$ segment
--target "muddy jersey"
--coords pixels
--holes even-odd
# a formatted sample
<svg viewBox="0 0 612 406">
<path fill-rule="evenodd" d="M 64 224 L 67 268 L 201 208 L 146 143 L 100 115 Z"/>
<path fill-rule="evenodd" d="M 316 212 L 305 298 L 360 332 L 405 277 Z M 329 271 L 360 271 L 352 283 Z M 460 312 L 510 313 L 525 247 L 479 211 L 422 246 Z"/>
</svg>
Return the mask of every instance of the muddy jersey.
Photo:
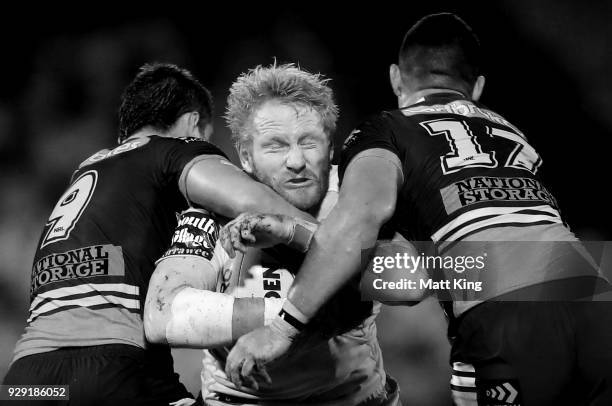
<svg viewBox="0 0 612 406">
<path fill-rule="evenodd" d="M 342 175 L 352 158 L 367 149 L 380 148 L 393 152 L 400 160 L 403 179 L 398 195 L 396 210 L 390 223 L 395 230 L 411 241 L 434 241 L 438 254 L 488 256 L 486 272 L 464 273 L 466 280 L 482 282 L 485 286 L 481 292 L 458 289 L 452 298 L 455 302 L 455 313 L 459 314 L 477 303 L 523 287 L 546 281 L 577 276 L 598 274 L 588 257 L 562 219 L 556 200 L 538 178 L 538 171 L 542 164 L 542 159 L 520 130 L 498 114 L 455 93 L 437 93 L 423 98 L 415 104 L 399 110 L 384 112 L 367 120 L 351 133 L 343 147 L 340 169 Z M 445 270 L 447 278 L 456 278 L 454 270 Z M 474 240 L 483 243 L 470 245 Z"/>
<path fill-rule="evenodd" d="M 188 206 L 179 188 L 184 167 L 196 159 L 203 159 L 212 155 L 224 155 L 219 149 L 210 143 L 193 138 L 179 139 L 155 136 L 147 136 L 129 139 L 114 149 L 100 151 L 83 162 L 73 175 L 71 183 L 57 203 L 45 226 L 37 248 L 32 269 L 30 295 L 31 303 L 26 328 L 15 349 L 15 359 L 31 354 L 50 351 L 63 347 L 86 346 L 109 344 L 124 344 L 145 347 L 142 313 L 149 280 L 154 268 L 154 263 L 167 247 L 177 223 L 176 215 Z"/>
</svg>

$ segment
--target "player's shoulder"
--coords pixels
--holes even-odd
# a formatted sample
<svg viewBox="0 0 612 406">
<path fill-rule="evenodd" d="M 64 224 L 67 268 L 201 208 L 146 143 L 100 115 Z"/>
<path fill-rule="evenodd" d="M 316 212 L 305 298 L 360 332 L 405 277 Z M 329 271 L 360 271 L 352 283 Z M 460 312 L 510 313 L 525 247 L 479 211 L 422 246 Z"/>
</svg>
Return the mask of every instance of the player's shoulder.
<svg viewBox="0 0 612 406">
<path fill-rule="evenodd" d="M 191 137 L 173 138 L 175 137 L 166 137 L 155 135 L 142 135 L 128 138 L 118 145 L 113 147 L 100 150 L 87 158 L 79 165 L 79 169 L 103 161 L 120 156 L 126 156 L 135 151 L 140 151 L 146 154 L 161 151 L 162 153 L 173 150 L 177 148 L 192 149 L 196 149 L 203 153 L 217 154 L 224 155 L 214 144 L 199 138 Z"/>
<path fill-rule="evenodd" d="M 356 129 L 360 129 L 363 131 L 373 130 L 378 132 L 383 131 L 392 131 L 399 123 L 403 123 L 406 117 L 402 114 L 402 110 L 398 109 L 393 110 L 383 110 L 375 114 L 371 114 L 362 121 Z"/>
<path fill-rule="evenodd" d="M 138 150 L 150 143 L 151 137 L 138 137 L 130 138 L 118 145 L 111 148 L 106 148 L 98 151 L 86 159 L 79 165 L 79 169 L 114 157 L 123 156 L 129 152 Z"/>
<path fill-rule="evenodd" d="M 390 134 L 392 126 L 391 124 L 392 120 L 391 112 L 387 111 L 383 111 L 369 115 L 358 124 L 347 137 L 344 142 L 342 148 L 342 152 L 356 146 L 365 141 L 375 138 L 385 137 L 386 135 Z"/>
<path fill-rule="evenodd" d="M 369 125 L 383 125 L 388 124 L 394 119 L 394 115 L 400 110 L 383 110 L 376 113 L 370 114 L 365 117 L 360 123 L 358 127 L 361 127 Z"/>
<path fill-rule="evenodd" d="M 213 143 L 204 139 L 196 137 L 170 137 L 155 135 L 149 135 L 150 141 L 153 147 L 181 148 L 185 148 L 189 149 L 193 148 L 206 149 L 223 154 L 221 150 Z"/>
<path fill-rule="evenodd" d="M 193 137 L 166 137 L 154 135 L 150 137 L 160 143 L 165 143 L 177 145 L 180 145 L 196 143 L 196 145 L 214 145 L 209 142 L 201 138 Z"/>
<path fill-rule="evenodd" d="M 207 150 L 211 153 L 224 155 L 222 151 L 214 144 L 206 140 L 195 137 L 166 137 L 153 135 L 155 136 L 150 136 L 152 142 L 155 146 L 184 149 L 198 149 Z"/>
</svg>

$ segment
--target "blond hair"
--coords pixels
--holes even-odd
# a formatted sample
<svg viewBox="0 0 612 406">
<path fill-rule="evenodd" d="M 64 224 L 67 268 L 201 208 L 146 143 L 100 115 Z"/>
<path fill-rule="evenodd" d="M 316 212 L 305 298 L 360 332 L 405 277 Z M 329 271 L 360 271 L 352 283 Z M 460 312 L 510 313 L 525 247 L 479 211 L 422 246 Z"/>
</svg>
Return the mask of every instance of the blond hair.
<svg viewBox="0 0 612 406">
<path fill-rule="evenodd" d="M 250 139 L 249 126 L 252 115 L 256 109 L 268 100 L 278 100 L 282 102 L 302 104 L 312 108 L 320 114 L 322 119 L 324 130 L 330 137 L 335 129 L 338 116 L 338 108 L 334 102 L 332 89 L 328 85 L 329 80 L 321 74 L 313 74 L 297 67 L 293 64 L 283 64 L 277 66 L 275 63 L 267 67 L 260 65 L 239 76 L 231 87 L 227 102 L 227 109 L 224 117 L 231 131 L 233 143 L 237 146 Z"/>
</svg>

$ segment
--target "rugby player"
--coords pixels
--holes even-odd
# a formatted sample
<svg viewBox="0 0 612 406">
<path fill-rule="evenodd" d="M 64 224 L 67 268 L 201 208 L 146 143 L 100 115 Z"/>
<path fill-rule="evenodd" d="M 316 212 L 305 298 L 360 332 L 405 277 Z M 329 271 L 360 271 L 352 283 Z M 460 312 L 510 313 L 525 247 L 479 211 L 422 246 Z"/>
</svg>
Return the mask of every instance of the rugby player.
<svg viewBox="0 0 612 406">
<path fill-rule="evenodd" d="M 145 330 L 150 341 L 190 347 L 214 348 L 205 353 L 201 392 L 207 405 L 266 404 L 271 401 L 276 405 L 315 404 L 320 405 L 396 405 L 400 396 L 394 379 L 385 375 L 374 319 L 381 304 L 361 301 L 354 284 L 346 287 L 336 294 L 317 316 L 304 340 L 302 347 L 268 371 L 271 384 L 253 382 L 255 389 L 235 385 L 222 373 L 228 350 L 214 347 L 229 346 L 243 334 L 271 322 L 281 308 L 286 292 L 299 263 L 291 259 L 299 254 L 273 252 L 251 248 L 242 256 L 231 257 L 216 240 L 215 216 L 191 209 L 183 213 L 171 247 L 161 259 L 151 279 L 145 310 Z M 337 199 L 338 181 L 336 167 L 330 171 L 333 150 L 332 135 L 336 125 L 337 111 L 327 80 L 289 65 L 258 67 L 239 77 L 231 87 L 226 117 L 244 170 L 256 179 L 268 185 L 293 205 L 321 219 L 327 214 Z M 308 244 L 300 235 L 312 235 L 301 227 L 314 230 L 308 222 L 301 223 L 285 235 L 284 241 L 304 252 Z"/>
<path fill-rule="evenodd" d="M 70 404 L 165 404 L 191 396 L 175 378 L 169 346 L 150 346 L 147 355 L 142 315 L 148 283 L 155 266 L 154 262 L 165 250 L 177 223 L 176 215 L 191 205 L 202 207 L 224 216 L 233 217 L 244 211 L 277 209 L 281 213 L 312 218 L 291 205 L 266 186 L 253 180 L 229 162 L 218 148 L 206 141 L 212 132 L 212 101 L 210 93 L 189 72 L 174 65 L 155 64 L 143 66 L 123 94 L 119 111 L 119 145 L 112 149 L 100 151 L 84 161 L 74 173 L 70 184 L 54 208 L 44 229 L 35 255 L 31 281 L 31 305 L 25 331 L 17 343 L 12 363 L 3 384 L 69 385 Z"/>
<path fill-rule="evenodd" d="M 487 270 L 470 276 L 482 279 L 485 288 L 478 294 L 452 289 L 449 332 L 452 338 L 453 395 L 456 405 L 612 405 L 612 314 L 609 303 L 571 300 L 590 299 L 597 288 L 610 289 L 589 255 L 561 218 L 556 201 L 536 175 L 543 161 L 518 128 L 478 102 L 484 88 L 479 41 L 469 27 L 456 15 L 445 13 L 425 17 L 407 32 L 399 53 L 399 63 L 390 66 L 390 81 L 400 109 L 381 113 L 362 123 L 344 143 L 340 167 L 342 183 L 338 203 L 316 233 L 308 255 L 298 273 L 282 309 L 272 324 L 240 337 L 227 359 L 226 372 L 233 382 L 250 382 L 254 373 L 265 376 L 266 365 L 286 352 L 320 307 L 360 268 L 360 250 L 371 247 L 382 225 L 388 222 L 410 241 L 431 241 L 441 254 L 454 256 L 487 252 Z M 253 219 L 241 218 L 246 227 L 236 226 L 246 245 L 252 240 Z M 454 278 L 452 268 L 443 277 Z"/>
</svg>

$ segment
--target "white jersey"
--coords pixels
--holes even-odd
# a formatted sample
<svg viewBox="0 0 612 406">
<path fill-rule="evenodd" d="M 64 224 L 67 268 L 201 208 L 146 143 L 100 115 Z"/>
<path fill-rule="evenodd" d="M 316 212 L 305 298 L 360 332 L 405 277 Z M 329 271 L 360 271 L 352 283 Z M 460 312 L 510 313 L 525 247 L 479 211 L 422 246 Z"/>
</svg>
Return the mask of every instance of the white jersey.
<svg viewBox="0 0 612 406">
<path fill-rule="evenodd" d="M 380 303 L 375 303 L 370 314 L 357 328 L 333 337 L 310 337 L 288 356 L 268 369 L 272 381 L 272 385 L 263 385 L 259 391 L 237 388 L 224 374 L 224 365 L 229 349 L 204 350 L 202 377 L 202 396 L 209 405 L 224 405 L 223 398 L 229 396 L 233 402 L 262 405 L 269 402 L 275 405 L 294 405 L 300 402 L 314 402 L 318 405 L 357 405 L 367 399 L 383 393 L 386 379 L 381 351 L 377 340 L 375 318 L 380 309 Z M 219 244 L 212 261 L 219 273 L 220 289 L 229 293 L 238 292 L 235 296 L 243 296 L 245 292 L 232 286 L 244 284 L 244 278 L 253 278 L 263 288 L 256 293 L 263 296 L 272 291 L 285 295 L 292 280 L 286 276 L 287 270 L 263 251 L 251 248 L 246 255 L 231 259 Z M 337 170 L 334 166 L 330 174 L 330 186 L 320 210 L 318 220 L 324 218 L 334 206 L 338 196 L 338 179 Z M 271 283 L 267 281 L 270 277 L 276 279 Z"/>
</svg>

